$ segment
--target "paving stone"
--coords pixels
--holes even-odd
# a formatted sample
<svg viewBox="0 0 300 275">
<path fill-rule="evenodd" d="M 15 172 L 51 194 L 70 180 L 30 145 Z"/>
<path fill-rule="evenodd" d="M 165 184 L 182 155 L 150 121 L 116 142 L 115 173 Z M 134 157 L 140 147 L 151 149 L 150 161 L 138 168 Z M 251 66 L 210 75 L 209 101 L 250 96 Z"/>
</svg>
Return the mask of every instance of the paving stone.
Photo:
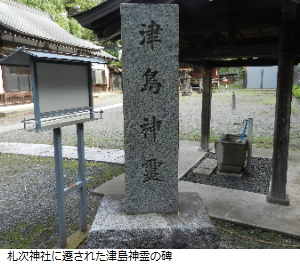
<svg viewBox="0 0 300 275">
<path fill-rule="evenodd" d="M 200 163 L 200 165 L 193 170 L 193 174 L 194 173 L 202 175 L 209 176 L 213 173 L 214 170 L 217 166 L 217 160 L 211 159 L 205 159 L 204 161 Z"/>
</svg>

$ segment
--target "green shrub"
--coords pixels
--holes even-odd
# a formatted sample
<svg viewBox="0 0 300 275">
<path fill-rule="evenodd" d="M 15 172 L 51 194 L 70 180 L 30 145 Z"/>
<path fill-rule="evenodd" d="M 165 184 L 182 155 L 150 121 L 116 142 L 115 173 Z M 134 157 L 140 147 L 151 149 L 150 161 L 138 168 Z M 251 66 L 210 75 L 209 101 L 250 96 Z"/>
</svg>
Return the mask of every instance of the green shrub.
<svg viewBox="0 0 300 275">
<path fill-rule="evenodd" d="M 297 98 L 300 99 L 300 86 L 299 86 L 295 84 L 294 83 L 292 90 L 293 95 Z"/>
</svg>

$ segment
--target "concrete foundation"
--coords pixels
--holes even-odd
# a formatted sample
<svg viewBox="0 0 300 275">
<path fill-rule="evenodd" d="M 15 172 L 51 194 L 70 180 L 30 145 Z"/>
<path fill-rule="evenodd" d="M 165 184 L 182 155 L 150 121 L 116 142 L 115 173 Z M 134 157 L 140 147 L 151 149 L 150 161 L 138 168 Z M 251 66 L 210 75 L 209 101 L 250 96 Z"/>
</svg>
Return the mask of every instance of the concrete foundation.
<svg viewBox="0 0 300 275">
<path fill-rule="evenodd" d="M 149 214 L 125 215 L 124 204 L 125 197 L 121 194 L 115 194 L 105 195 L 102 202 L 88 236 L 87 241 L 87 245 L 89 249 L 181 249 L 193 249 L 216 248 L 219 246 L 219 239 L 216 231 L 209 217 L 200 197 L 197 193 L 179 193 L 178 203 L 180 211 L 176 214 Z"/>
</svg>

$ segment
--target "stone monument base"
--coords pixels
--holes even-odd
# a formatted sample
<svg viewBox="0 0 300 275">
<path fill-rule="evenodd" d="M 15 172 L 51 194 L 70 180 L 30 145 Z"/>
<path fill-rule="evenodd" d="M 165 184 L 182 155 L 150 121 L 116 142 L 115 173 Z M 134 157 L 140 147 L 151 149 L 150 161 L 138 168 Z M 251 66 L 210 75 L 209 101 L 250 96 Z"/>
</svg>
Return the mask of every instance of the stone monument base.
<svg viewBox="0 0 300 275">
<path fill-rule="evenodd" d="M 87 245 L 89 249 L 181 249 L 193 249 L 218 248 L 219 240 L 217 233 L 198 194 L 196 193 L 178 193 L 179 210 L 178 214 L 148 214 L 126 215 L 124 211 L 124 203 L 125 199 L 124 195 L 118 194 L 105 195 L 101 204 L 90 231 L 87 240 Z"/>
</svg>

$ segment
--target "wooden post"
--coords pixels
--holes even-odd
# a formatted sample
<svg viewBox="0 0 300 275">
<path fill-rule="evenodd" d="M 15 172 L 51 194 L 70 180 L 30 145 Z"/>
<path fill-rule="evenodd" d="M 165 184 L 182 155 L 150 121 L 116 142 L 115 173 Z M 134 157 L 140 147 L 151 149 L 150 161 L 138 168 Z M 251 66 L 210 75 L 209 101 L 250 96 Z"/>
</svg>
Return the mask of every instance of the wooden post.
<svg viewBox="0 0 300 275">
<path fill-rule="evenodd" d="M 288 205 L 289 201 L 287 197 L 286 191 L 288 160 L 289 136 L 292 93 L 294 58 L 293 50 L 294 46 L 294 28 L 292 23 L 285 23 L 281 28 L 279 48 L 279 58 L 278 75 L 276 97 L 276 107 L 274 131 L 273 152 L 273 161 L 272 174 L 271 187 L 267 197 L 267 202 L 283 205 Z"/>
<path fill-rule="evenodd" d="M 211 81 L 211 70 L 210 66 L 206 66 L 204 69 L 203 85 L 202 102 L 202 106 L 201 127 L 201 150 L 206 151 L 210 151 L 209 145 L 210 143 L 210 130 L 211 108 L 211 90 L 212 86 Z"/>
</svg>

